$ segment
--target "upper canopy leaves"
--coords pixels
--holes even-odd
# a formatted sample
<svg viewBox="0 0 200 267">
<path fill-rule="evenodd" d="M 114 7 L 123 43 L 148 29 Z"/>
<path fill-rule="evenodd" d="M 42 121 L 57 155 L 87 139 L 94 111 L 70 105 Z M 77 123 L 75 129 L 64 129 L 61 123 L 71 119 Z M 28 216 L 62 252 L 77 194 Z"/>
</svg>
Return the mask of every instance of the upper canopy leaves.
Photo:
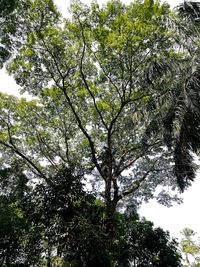
<svg viewBox="0 0 200 267">
<path fill-rule="evenodd" d="M 28 32 L 24 31 L 24 42 L 9 64 L 9 70 L 23 90 L 39 99 L 29 102 L 2 95 L 1 136 L 1 144 L 22 158 L 36 175 L 52 182 L 52 174 L 66 166 L 75 165 L 79 171 L 103 178 L 107 192 L 106 198 L 117 203 L 121 198 L 137 191 L 145 198 L 151 197 L 156 185 L 175 186 L 174 168 L 182 189 L 194 175 L 190 150 L 196 151 L 200 138 L 195 134 L 189 135 L 190 131 L 186 122 L 189 118 L 194 125 L 198 120 L 198 116 L 190 116 L 194 106 L 198 109 L 193 100 L 191 92 L 198 90 L 199 86 L 194 71 L 188 81 L 188 70 L 197 65 L 196 59 L 191 55 L 185 42 L 183 29 L 181 39 L 178 31 L 167 22 L 176 19 L 175 14 L 171 14 L 168 5 L 147 0 L 142 2 L 136 1 L 127 6 L 118 1 L 111 1 L 101 8 L 94 2 L 90 8 L 76 1 L 71 6 L 71 19 L 67 19 L 62 23 L 51 2 L 47 1 L 35 1 L 30 4 L 27 25 Z M 169 196 L 162 192 L 162 196 L 169 201 Z M 192 48 L 198 48 L 196 43 L 192 43 Z M 187 103 L 189 94 L 192 104 Z M 171 150 L 166 147 L 166 142 L 171 146 Z M 189 90 L 195 83 L 196 89 Z"/>
</svg>

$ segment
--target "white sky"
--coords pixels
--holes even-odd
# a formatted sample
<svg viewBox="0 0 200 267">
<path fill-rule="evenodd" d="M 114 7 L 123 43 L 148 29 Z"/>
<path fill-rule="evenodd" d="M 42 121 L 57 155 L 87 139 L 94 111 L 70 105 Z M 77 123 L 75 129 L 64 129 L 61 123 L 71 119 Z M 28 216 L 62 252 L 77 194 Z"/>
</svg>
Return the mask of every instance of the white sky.
<svg viewBox="0 0 200 267">
<path fill-rule="evenodd" d="M 144 204 L 140 210 L 140 215 L 144 216 L 155 223 L 155 226 L 160 226 L 165 230 L 169 230 L 173 237 L 180 237 L 180 231 L 185 227 L 189 227 L 193 229 L 197 232 L 197 236 L 200 236 L 200 214 L 198 211 L 198 205 L 200 202 L 200 175 L 197 175 L 196 181 L 193 184 L 182 196 L 184 199 L 184 203 L 179 205 L 174 203 L 173 207 L 168 208 L 160 205 L 154 200 L 150 201 L 148 204 Z M 16 85 L 13 79 L 5 74 L 4 70 L 0 70 L 0 90 L 11 94 L 19 95 Z M 66 13 L 69 6 L 70 2 L 69 0 L 54 0 L 57 5 L 62 13 Z M 168 3 L 173 7 L 179 4 L 180 1 L 176 0 L 169 0 Z M 92 1 L 88 0 L 85 0 L 84 3 L 88 4 Z M 98 3 L 105 3 L 105 0 L 99 0 Z M 124 0 L 124 2 L 129 3 L 131 0 Z"/>
<path fill-rule="evenodd" d="M 54 1 L 57 5 L 58 6 L 60 11 L 64 14 L 66 14 L 71 1 L 69 0 L 54 0 Z M 175 7 L 176 6 L 181 2 L 184 2 L 180 0 L 169 0 L 167 1 L 161 0 L 161 2 L 167 2 L 169 3 L 171 7 Z M 93 1 L 91 0 L 82 0 L 83 3 L 88 5 L 89 4 Z M 106 3 L 106 0 L 98 0 L 98 2 L 99 4 Z M 122 2 L 127 3 L 127 4 L 131 2 L 131 0 L 122 0 Z"/>
</svg>

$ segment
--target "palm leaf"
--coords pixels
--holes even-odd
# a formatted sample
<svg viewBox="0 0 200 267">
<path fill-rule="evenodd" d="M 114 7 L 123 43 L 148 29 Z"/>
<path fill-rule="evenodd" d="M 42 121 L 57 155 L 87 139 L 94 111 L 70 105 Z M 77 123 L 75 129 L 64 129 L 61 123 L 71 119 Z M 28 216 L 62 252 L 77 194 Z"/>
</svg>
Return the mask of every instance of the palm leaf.
<svg viewBox="0 0 200 267">
<path fill-rule="evenodd" d="M 180 17 L 185 18 L 187 18 L 193 21 L 199 21 L 200 19 L 200 2 L 188 1 L 184 1 L 183 3 L 176 7 L 178 13 Z"/>
<path fill-rule="evenodd" d="M 191 152 L 197 153 L 200 148 L 200 68 L 197 64 L 196 70 L 185 80 L 185 85 L 176 102 L 174 108 L 169 109 L 168 113 L 165 118 L 164 126 L 166 133 L 165 141 L 168 143 L 173 141 L 174 147 L 174 159 L 175 165 L 174 169 L 180 189 L 183 191 L 185 187 L 189 184 L 189 182 L 194 180 L 196 172 L 196 166 L 194 163 L 194 159 Z"/>
</svg>

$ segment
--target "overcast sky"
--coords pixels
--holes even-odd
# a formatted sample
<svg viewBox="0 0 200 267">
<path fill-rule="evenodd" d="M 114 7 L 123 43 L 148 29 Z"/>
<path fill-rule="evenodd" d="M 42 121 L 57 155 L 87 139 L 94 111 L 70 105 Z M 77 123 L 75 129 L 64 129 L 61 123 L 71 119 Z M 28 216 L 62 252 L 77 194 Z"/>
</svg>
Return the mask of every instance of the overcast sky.
<svg viewBox="0 0 200 267">
<path fill-rule="evenodd" d="M 159 226 L 166 230 L 169 230 L 172 236 L 176 237 L 180 237 L 179 232 L 185 227 L 192 227 L 197 233 L 200 238 L 200 215 L 198 212 L 198 205 L 200 202 L 200 175 L 197 175 L 196 181 L 194 182 L 192 187 L 190 188 L 182 195 L 184 199 L 184 203 L 180 205 L 175 204 L 173 207 L 169 208 L 164 207 L 158 204 L 154 201 L 152 201 L 148 204 L 143 205 L 139 213 L 144 216 L 148 219 L 153 221 L 157 227 Z M 16 85 L 13 79 L 7 75 L 6 75 L 4 71 L 0 71 L 0 90 L 12 94 L 19 95 Z M 70 1 L 66 0 L 55 0 L 55 2 L 59 7 L 60 11 L 63 13 L 67 12 L 67 8 L 69 7 Z M 173 7 L 179 4 L 180 1 L 175 1 L 171 0 L 167 2 Z M 89 4 L 90 0 L 85 0 L 84 3 Z M 129 3 L 130 1 L 128 0 L 123 2 Z M 101 0 L 100 3 L 106 2 Z"/>
<path fill-rule="evenodd" d="M 57 5 L 58 6 L 60 11 L 64 14 L 66 13 L 68 8 L 70 4 L 70 0 L 54 0 L 54 1 Z M 160 2 L 168 2 L 172 8 L 173 7 L 174 7 L 178 5 L 181 1 L 179 0 L 175 0 L 163 1 L 163 0 Z M 93 1 L 91 0 L 83 0 L 85 1 L 81 1 L 86 4 L 89 4 Z M 98 0 L 97 2 L 101 4 L 106 2 L 106 0 Z M 131 2 L 131 0 L 124 0 L 121 2 L 127 3 L 127 4 Z"/>
</svg>

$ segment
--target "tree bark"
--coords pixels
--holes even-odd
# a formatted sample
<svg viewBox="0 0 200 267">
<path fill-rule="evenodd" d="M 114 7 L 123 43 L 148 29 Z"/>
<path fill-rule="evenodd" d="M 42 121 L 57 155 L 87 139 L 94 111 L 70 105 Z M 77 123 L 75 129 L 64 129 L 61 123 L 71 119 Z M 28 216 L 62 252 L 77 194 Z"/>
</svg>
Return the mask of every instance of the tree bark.
<svg viewBox="0 0 200 267">
<path fill-rule="evenodd" d="M 112 181 L 111 179 L 107 179 L 105 182 L 105 219 L 104 224 L 105 234 L 108 240 L 108 244 L 110 247 L 115 236 L 116 230 L 116 226 L 115 217 L 116 209 L 118 202 L 120 198 L 118 196 L 118 192 L 115 191 L 115 189 L 114 189 L 114 193 L 112 197 L 111 190 L 113 189 L 112 186 Z"/>
</svg>

